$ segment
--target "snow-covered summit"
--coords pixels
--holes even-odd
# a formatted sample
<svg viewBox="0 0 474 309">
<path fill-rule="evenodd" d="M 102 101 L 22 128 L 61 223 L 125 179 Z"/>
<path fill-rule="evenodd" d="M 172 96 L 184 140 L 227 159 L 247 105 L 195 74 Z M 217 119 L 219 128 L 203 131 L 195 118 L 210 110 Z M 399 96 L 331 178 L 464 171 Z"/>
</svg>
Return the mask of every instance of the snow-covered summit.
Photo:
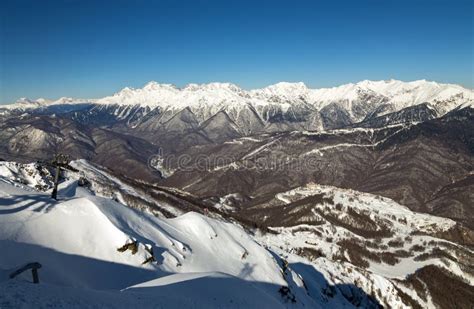
<svg viewBox="0 0 474 309">
<path fill-rule="evenodd" d="M 24 97 L 20 98 L 14 103 L 10 105 L 6 105 L 7 109 L 8 107 L 15 108 L 36 108 L 41 106 L 50 104 L 52 101 L 47 99 L 41 98 L 35 99 L 37 100 L 26 98 L 27 97 Z"/>
<path fill-rule="evenodd" d="M 310 90 L 305 83 L 301 82 L 297 82 L 293 83 L 289 82 L 280 82 L 275 84 L 274 84 L 261 89 L 253 90 L 254 93 L 258 93 L 261 92 L 266 93 L 270 95 L 289 95 L 294 94 L 294 95 L 298 94 L 300 95 L 309 91 Z"/>
</svg>

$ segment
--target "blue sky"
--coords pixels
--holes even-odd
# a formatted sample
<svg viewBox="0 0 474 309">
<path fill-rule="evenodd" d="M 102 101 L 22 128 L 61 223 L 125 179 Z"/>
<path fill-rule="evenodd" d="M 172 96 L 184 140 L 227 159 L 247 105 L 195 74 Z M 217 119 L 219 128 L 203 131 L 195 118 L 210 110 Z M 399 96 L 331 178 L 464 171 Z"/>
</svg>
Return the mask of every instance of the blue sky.
<svg viewBox="0 0 474 309">
<path fill-rule="evenodd" d="M 331 86 L 368 79 L 376 80 L 394 78 L 404 80 L 424 79 L 455 83 L 473 88 L 474 11 L 472 1 L 441 0 L 301 1 L 122 1 L 95 1 L 79 0 L 47 1 L 1 0 L 0 5 L 0 103 L 9 103 L 20 97 L 36 97 L 56 98 L 63 96 L 93 98 L 111 94 L 126 86 L 140 87 L 151 80 L 183 86 L 188 83 L 204 83 L 213 81 L 232 82 L 246 89 L 261 87 L 280 81 L 302 81 L 312 88 Z"/>
</svg>

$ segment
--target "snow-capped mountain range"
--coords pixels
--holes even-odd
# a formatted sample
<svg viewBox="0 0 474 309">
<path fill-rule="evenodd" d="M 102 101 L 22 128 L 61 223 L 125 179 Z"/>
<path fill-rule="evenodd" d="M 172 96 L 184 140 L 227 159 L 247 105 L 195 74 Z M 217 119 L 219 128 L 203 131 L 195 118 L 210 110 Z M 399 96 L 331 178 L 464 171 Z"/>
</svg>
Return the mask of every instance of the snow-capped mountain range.
<svg viewBox="0 0 474 309">
<path fill-rule="evenodd" d="M 86 124 L 107 125 L 124 123 L 127 127 L 154 134 L 159 131 L 176 132 L 203 130 L 207 136 L 210 130 L 221 132 L 224 124 L 226 137 L 249 135 L 260 132 L 277 132 L 297 130 L 324 130 L 344 127 L 367 121 L 378 123 L 386 123 L 375 118 L 419 106 L 413 111 L 404 112 L 403 117 L 397 115 L 389 117 L 402 123 L 406 117 L 411 122 L 422 121 L 438 117 L 459 106 L 471 106 L 474 101 L 474 92 L 458 85 L 437 83 L 424 80 L 405 82 L 396 80 L 380 81 L 370 81 L 366 80 L 355 84 L 348 84 L 332 88 L 310 89 L 303 83 L 293 83 L 283 82 L 260 89 L 246 91 L 231 83 L 190 84 L 182 88 L 169 84 L 148 83 L 142 88 L 135 89 L 127 87 L 111 96 L 97 99 L 82 99 L 64 98 L 54 101 L 43 99 L 32 100 L 23 99 L 0 110 L 0 115 L 39 111 L 44 114 L 57 114 L 75 112 L 74 119 Z M 215 141 L 218 134 L 213 132 L 210 139 Z"/>
<path fill-rule="evenodd" d="M 315 108 L 320 109 L 333 102 L 344 102 L 349 106 L 370 96 L 369 103 L 388 103 L 393 105 L 396 110 L 423 103 L 431 103 L 444 112 L 464 103 L 472 103 L 474 99 L 474 92 L 461 86 L 453 84 L 444 84 L 431 81 L 421 80 L 406 82 L 393 80 L 373 81 L 366 80 L 356 83 L 351 83 L 331 88 L 310 89 L 302 82 L 293 83 L 281 82 L 264 88 L 247 91 L 231 83 L 189 84 L 181 88 L 171 84 L 161 84 L 154 81 L 149 82 L 142 88 L 135 89 L 127 87 L 112 95 L 97 99 L 79 99 L 64 97 L 57 100 L 50 100 L 41 98 L 34 100 L 22 98 L 7 108 L 21 107 L 38 107 L 50 105 L 76 103 L 87 103 L 130 105 L 179 109 L 187 107 L 193 108 L 219 106 L 236 107 L 249 103 L 255 106 L 274 104 L 278 104 L 288 108 L 296 103 L 305 103 Z"/>
</svg>

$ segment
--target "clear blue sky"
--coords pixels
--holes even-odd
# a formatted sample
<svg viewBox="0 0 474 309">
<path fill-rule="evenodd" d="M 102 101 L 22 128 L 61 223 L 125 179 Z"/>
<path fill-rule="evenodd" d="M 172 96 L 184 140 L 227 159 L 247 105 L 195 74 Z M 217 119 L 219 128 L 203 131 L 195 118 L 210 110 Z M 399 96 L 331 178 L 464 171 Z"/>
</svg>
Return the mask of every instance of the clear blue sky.
<svg viewBox="0 0 474 309">
<path fill-rule="evenodd" d="M 1 30 L 0 45 L 0 103 L 12 102 L 19 97 L 38 97 L 55 98 L 66 96 L 91 98 L 108 95 L 126 86 L 140 87 L 151 80 L 182 86 L 190 82 L 203 83 L 214 81 L 233 82 L 247 89 L 265 86 L 280 81 L 302 81 L 312 87 L 331 86 L 368 79 L 376 80 L 394 78 L 404 80 L 424 79 L 456 83 L 472 88 L 474 84 L 473 77 L 473 1 L 442 0 L 302 1 L 121 1 L 93 1 L 79 0 L 47 1 L 1 0 L 0 5 Z"/>
</svg>

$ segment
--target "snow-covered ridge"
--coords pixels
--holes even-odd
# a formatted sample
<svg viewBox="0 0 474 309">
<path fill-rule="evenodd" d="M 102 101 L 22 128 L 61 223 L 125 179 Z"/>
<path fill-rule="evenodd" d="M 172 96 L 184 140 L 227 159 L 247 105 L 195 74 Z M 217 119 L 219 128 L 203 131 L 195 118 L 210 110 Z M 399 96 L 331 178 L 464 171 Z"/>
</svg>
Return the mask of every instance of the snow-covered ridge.
<svg viewBox="0 0 474 309">
<path fill-rule="evenodd" d="M 14 164 L 0 173 L 0 243 L 6 252 L 0 256 L 0 293 L 2 297 L 8 278 L 4 275 L 33 260 L 41 263 L 40 278 L 42 286 L 50 291 L 60 289 L 96 290 L 98 298 L 88 302 L 101 302 L 105 294 L 100 294 L 99 290 L 107 290 L 118 297 L 137 298 L 136 292 L 148 298 L 140 307 L 151 307 L 155 304 L 165 304 L 164 307 L 192 307 L 193 303 L 200 303 L 207 307 L 230 307 L 255 307 L 276 308 L 284 306 L 285 300 L 278 295 L 279 286 L 288 286 L 294 290 L 301 304 L 314 307 L 314 301 L 308 297 L 300 280 L 288 282 L 281 275 L 278 260 L 268 251 L 257 243 L 241 228 L 233 224 L 215 220 L 196 213 L 189 213 L 173 219 L 159 219 L 149 213 L 136 211 L 112 200 L 93 195 L 90 191 L 78 185 L 76 179 L 70 178 L 59 185 L 59 202 L 49 198 L 49 193 L 40 192 L 13 180 L 9 172 Z M 25 273 L 13 281 L 15 286 L 28 281 L 30 273 Z M 164 297 L 153 296 L 159 288 Z M 113 307 L 122 307 L 119 301 Z M 82 305 L 72 303 L 74 308 Z M 216 287 L 219 281 L 223 288 Z M 201 288 L 210 290 L 198 292 Z M 5 305 L 1 296 L 0 302 Z M 12 307 L 23 307 L 19 304 Z"/>
<path fill-rule="evenodd" d="M 174 108 L 194 107 L 216 105 L 237 106 L 249 103 L 254 105 L 307 103 L 319 109 L 333 102 L 345 102 L 349 103 L 367 100 L 374 100 L 381 103 L 391 103 L 398 109 L 426 102 L 436 104 L 442 102 L 447 106 L 442 110 L 448 110 L 460 105 L 474 102 L 474 91 L 455 84 L 446 84 L 423 80 L 405 82 L 397 80 L 375 81 L 366 80 L 356 83 L 352 83 L 330 88 L 311 89 L 301 82 L 296 83 L 282 82 L 260 89 L 250 90 L 245 90 L 234 84 L 228 83 L 189 84 L 181 88 L 171 84 L 161 84 L 153 81 L 148 83 L 142 88 L 135 89 L 127 87 L 110 96 L 97 99 L 82 99 L 62 98 L 55 101 L 43 99 L 32 100 L 23 98 L 7 108 L 31 108 L 59 104 L 82 103 L 86 102 L 101 104 L 138 105 L 153 107 Z"/>
</svg>

